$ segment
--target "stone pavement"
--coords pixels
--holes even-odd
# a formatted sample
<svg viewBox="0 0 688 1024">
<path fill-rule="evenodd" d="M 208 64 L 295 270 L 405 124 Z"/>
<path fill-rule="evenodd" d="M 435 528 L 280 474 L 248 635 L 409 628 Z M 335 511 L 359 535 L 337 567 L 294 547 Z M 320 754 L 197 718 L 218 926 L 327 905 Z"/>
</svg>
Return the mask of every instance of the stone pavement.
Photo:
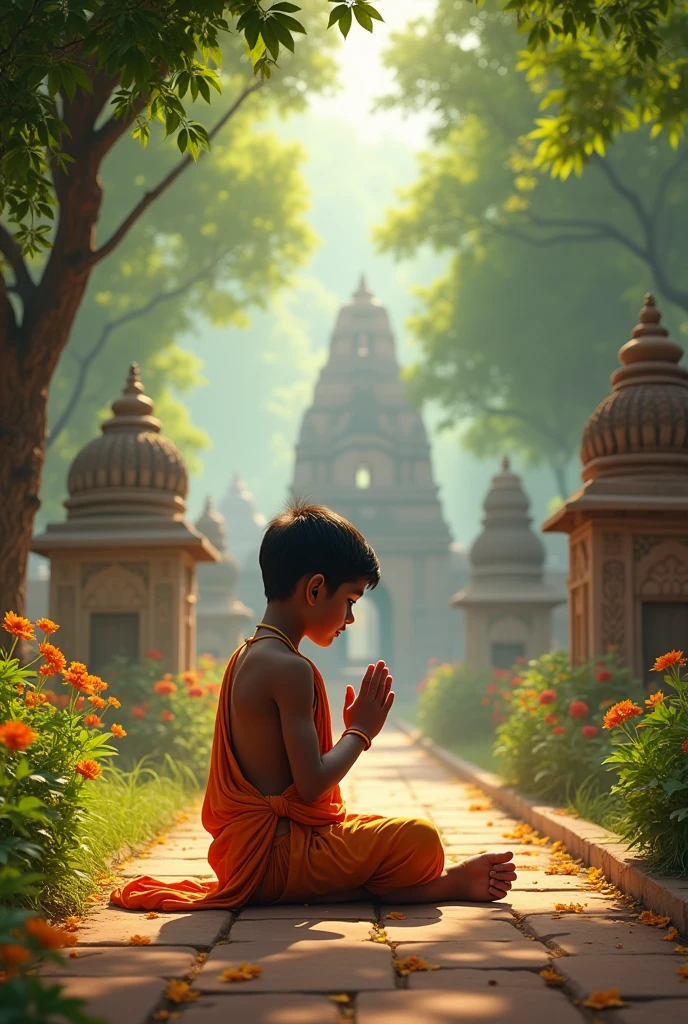
<svg viewBox="0 0 688 1024">
<path fill-rule="evenodd" d="M 489 849 L 512 848 L 520 875 L 506 903 L 376 908 L 373 903 L 249 908 L 240 912 L 204 911 L 154 916 L 104 907 L 92 912 L 79 928 L 76 952 L 62 967 L 51 965 L 44 972 L 61 978 L 69 993 L 87 998 L 90 1011 L 111 1024 L 145 1024 L 178 1018 L 181 1024 L 401 1024 L 468 1022 L 511 1024 L 575 1024 L 602 1021 L 612 1024 L 667 1024 L 688 1019 L 688 983 L 676 971 L 688 958 L 674 951 L 683 940 L 662 927 L 642 925 L 633 908 L 612 893 L 567 858 L 566 853 L 515 822 L 472 787 L 456 779 L 403 735 L 391 729 L 380 736 L 346 781 L 346 797 L 352 811 L 427 817 L 441 828 L 449 862 Z M 209 877 L 205 855 L 208 843 L 200 824 L 186 822 L 121 871 L 123 878 L 145 873 L 162 878 Z M 618 988 L 626 1008 L 597 1010 L 583 1006 L 592 993 Z M 263 970 L 250 980 L 225 981 L 221 972 L 245 962 Z M 145 944 L 131 945 L 131 936 L 141 936 Z M 547 979 L 539 973 L 549 967 L 554 973 Z"/>
</svg>

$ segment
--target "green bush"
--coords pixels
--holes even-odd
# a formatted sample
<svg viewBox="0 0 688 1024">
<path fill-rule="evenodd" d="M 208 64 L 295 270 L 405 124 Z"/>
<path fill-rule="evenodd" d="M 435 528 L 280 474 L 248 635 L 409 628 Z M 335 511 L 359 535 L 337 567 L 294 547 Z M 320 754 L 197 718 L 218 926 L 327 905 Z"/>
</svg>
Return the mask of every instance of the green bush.
<svg viewBox="0 0 688 1024">
<path fill-rule="evenodd" d="M 197 669 L 174 676 L 169 673 L 159 676 L 157 652 L 151 650 L 142 664 L 132 663 L 123 658 L 116 658 L 106 673 L 122 698 L 123 706 L 120 717 L 127 734 L 119 746 L 121 763 L 130 769 L 144 757 L 154 762 L 161 762 L 167 755 L 189 768 L 200 784 L 204 783 L 208 773 L 222 669 L 210 655 L 203 655 Z"/>
<path fill-rule="evenodd" d="M 498 691 L 498 685 L 489 670 L 474 669 L 461 663 L 430 666 L 426 676 L 419 685 L 418 722 L 423 733 L 441 745 L 455 748 L 460 743 L 490 736 L 494 730 L 498 714 L 488 693 L 493 689 Z"/>
<path fill-rule="evenodd" d="M 506 721 L 499 726 L 495 753 L 501 763 L 501 772 L 506 782 L 531 795 L 545 797 L 553 802 L 568 803 L 585 783 L 589 796 L 609 791 L 609 778 L 601 762 L 611 751 L 610 737 L 603 727 L 604 714 L 609 707 L 630 693 L 640 694 L 640 684 L 631 680 L 629 672 L 619 665 L 614 652 L 586 665 L 572 666 L 565 651 L 545 655 L 524 665 L 512 682 L 517 684 L 508 696 L 509 715 Z"/>
<path fill-rule="evenodd" d="M 606 727 L 614 732 L 615 747 L 604 763 L 618 770 L 618 781 L 611 791 L 623 799 L 623 811 L 617 828 L 623 838 L 646 859 L 654 870 L 660 873 L 688 875 L 688 678 L 680 669 L 686 664 L 681 651 L 675 651 L 656 659 L 655 670 L 659 672 L 669 669 L 663 680 L 672 692 L 658 691 L 645 701 L 646 711 L 632 700 L 625 700 L 610 709 L 606 717 Z"/>
</svg>

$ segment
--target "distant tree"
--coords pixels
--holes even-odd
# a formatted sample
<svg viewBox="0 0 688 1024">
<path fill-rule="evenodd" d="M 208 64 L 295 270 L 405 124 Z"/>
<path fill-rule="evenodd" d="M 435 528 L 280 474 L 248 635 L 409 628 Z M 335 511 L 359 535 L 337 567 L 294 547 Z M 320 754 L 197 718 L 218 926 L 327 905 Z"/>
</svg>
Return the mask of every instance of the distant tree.
<svg viewBox="0 0 688 1024">
<path fill-rule="evenodd" d="M 675 149 L 684 136 L 688 107 L 688 4 L 683 0 L 614 0 L 610 3 L 597 0 L 507 0 L 502 11 L 514 15 L 528 49 L 522 56 L 521 67 L 542 86 L 544 113 L 531 137 L 539 142 L 534 165 L 551 171 L 554 176 L 566 177 L 573 169 L 578 173 L 597 154 L 603 157 L 609 144 L 625 132 L 650 124 L 653 135 L 664 132 Z M 461 0 L 452 6 L 461 9 Z"/>
<path fill-rule="evenodd" d="M 0 250 L 5 262 L 0 282 L 0 538 L 0 607 L 22 611 L 25 592 L 25 571 L 44 460 L 48 388 L 95 268 L 114 252 L 155 201 L 170 188 L 272 73 L 283 49 L 294 50 L 294 34 L 306 31 L 294 16 L 300 8 L 280 0 L 265 10 L 258 0 L 169 0 L 143 6 L 136 0 L 96 0 L 56 3 L 51 0 L 13 0 L 0 18 L 0 211 L 7 226 L 0 226 Z M 100 242 L 95 237 L 103 199 L 101 164 L 121 137 L 129 132 L 146 144 L 156 120 L 162 122 L 166 135 L 173 135 L 183 156 L 141 195 Z M 184 103 L 210 100 L 211 89 L 221 92 L 220 44 L 231 28 L 245 47 L 256 75 L 237 88 L 241 56 L 235 47 L 229 72 L 230 100 L 210 130 L 204 129 Z M 369 31 L 380 14 L 364 0 L 347 0 L 331 9 L 330 20 L 346 35 L 354 19 Z M 27 260 L 46 250 L 46 255 L 32 266 Z"/>
<path fill-rule="evenodd" d="M 669 146 L 649 142 L 643 132 L 630 133 L 617 141 L 613 159 L 595 160 L 595 170 L 563 183 L 536 174 L 521 141 L 531 125 L 539 98 L 516 68 L 520 58 L 512 19 L 493 3 L 478 11 L 469 5 L 440 0 L 433 18 L 419 20 L 394 37 L 385 59 L 396 78 L 396 91 L 384 104 L 434 111 L 433 148 L 421 156 L 419 175 L 377 233 L 379 244 L 402 259 L 428 245 L 451 256 L 447 274 L 421 294 L 424 307 L 412 324 L 423 358 L 410 374 L 417 400 L 438 400 L 447 412 L 447 422 L 470 418 L 473 424 L 463 433 L 463 443 L 478 454 L 494 454 L 506 447 L 515 447 L 532 463 L 544 462 L 552 468 L 558 495 L 568 494 L 567 466 L 575 452 L 586 415 L 607 390 L 616 350 L 651 275 L 660 293 L 686 310 L 688 296 L 671 272 L 688 257 L 688 211 L 683 200 L 680 177 L 688 145 L 676 155 Z"/>
</svg>

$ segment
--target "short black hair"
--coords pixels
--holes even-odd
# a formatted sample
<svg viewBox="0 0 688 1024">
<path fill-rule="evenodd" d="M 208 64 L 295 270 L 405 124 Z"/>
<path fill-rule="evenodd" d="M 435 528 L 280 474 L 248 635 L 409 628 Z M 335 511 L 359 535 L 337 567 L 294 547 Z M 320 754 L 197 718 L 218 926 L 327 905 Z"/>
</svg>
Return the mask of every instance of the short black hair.
<svg viewBox="0 0 688 1024">
<path fill-rule="evenodd" d="M 315 575 L 320 573 L 324 576 L 328 593 L 333 594 L 342 584 L 365 578 L 368 588 L 374 588 L 380 580 L 380 565 L 373 549 L 358 530 L 346 519 L 326 507 L 295 500 L 269 522 L 260 547 L 259 561 L 267 600 L 285 600 L 293 594 L 299 580 L 305 575 Z"/>
</svg>

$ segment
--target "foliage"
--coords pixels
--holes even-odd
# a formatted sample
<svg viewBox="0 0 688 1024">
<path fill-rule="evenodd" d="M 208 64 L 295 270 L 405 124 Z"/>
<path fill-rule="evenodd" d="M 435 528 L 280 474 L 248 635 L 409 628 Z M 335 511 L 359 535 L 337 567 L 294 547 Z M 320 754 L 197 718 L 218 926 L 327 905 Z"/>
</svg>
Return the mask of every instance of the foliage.
<svg viewBox="0 0 688 1024">
<path fill-rule="evenodd" d="M 425 677 L 418 686 L 419 697 L 417 721 L 422 731 L 439 744 L 455 749 L 462 741 L 490 735 L 494 729 L 497 712 L 491 709 L 492 700 L 487 694 L 498 688 L 489 670 L 475 669 L 468 665 L 443 663 L 438 665 L 430 664 Z"/>
<path fill-rule="evenodd" d="M 145 756 L 156 764 L 168 756 L 191 771 L 200 785 L 204 782 L 208 772 L 221 675 L 218 665 L 211 656 L 205 655 L 200 659 L 198 668 L 174 677 L 169 673 L 160 673 L 157 652 L 152 651 L 142 664 L 134 664 L 121 657 L 115 658 L 108 672 L 109 678 L 115 680 L 126 706 L 120 716 L 128 734 L 119 747 L 124 765 L 133 765 Z"/>
<path fill-rule="evenodd" d="M 523 150 L 522 140 L 535 117 L 543 83 L 527 80 L 516 70 L 520 59 L 512 23 L 493 0 L 477 10 L 470 4 L 439 0 L 434 15 L 411 24 L 404 33 L 394 35 L 385 59 L 395 78 L 395 91 L 383 104 L 433 113 L 433 148 L 420 156 L 418 177 L 376 233 L 379 245 L 402 260 L 429 247 L 451 257 L 446 273 L 428 288 L 417 290 L 422 306 L 410 325 L 423 357 L 409 375 L 416 401 L 439 401 L 449 424 L 470 418 L 461 442 L 480 457 L 515 448 L 530 465 L 549 464 L 561 497 L 569 492 L 565 470 L 576 449 L 586 416 L 608 390 L 608 377 L 640 302 L 649 270 L 661 292 L 688 312 L 688 291 L 672 278 L 672 267 L 686 261 L 687 216 L 679 176 L 688 156 L 688 145 L 678 154 L 647 139 L 647 132 L 630 133 L 617 143 L 613 159 L 596 157 L 591 173 L 565 184 L 544 178 L 532 168 L 532 153 Z"/>
<path fill-rule="evenodd" d="M 641 692 L 639 684 L 631 682 L 629 671 L 619 666 L 614 650 L 596 661 L 578 666 L 570 665 L 566 652 L 548 654 L 530 662 L 517 675 L 508 703 L 510 710 L 507 721 L 498 726 L 495 753 L 500 760 L 502 774 L 506 782 L 531 795 L 545 797 L 551 801 L 567 803 L 585 782 L 599 792 L 608 791 L 608 777 L 601 763 L 611 749 L 609 734 L 602 728 L 605 711 L 624 695 Z"/>
<path fill-rule="evenodd" d="M 61 929 L 52 927 L 30 911 L 15 909 L 0 905 L 0 983 L 1 987 L 0 1024 L 64 1024 L 103 1024 L 85 1013 L 83 1000 L 66 996 L 59 984 L 53 984 L 35 976 L 36 969 L 45 961 L 64 962 L 58 950 L 76 940 L 75 936 Z"/>
<path fill-rule="evenodd" d="M 16 883 L 20 875 L 26 880 L 36 869 L 46 876 L 77 877 L 78 826 L 83 817 L 83 791 L 102 771 L 100 762 L 116 754 L 112 735 L 101 732 L 99 723 L 110 708 L 106 699 L 100 696 L 107 684 L 95 676 L 89 675 L 81 664 L 66 668 L 63 655 L 46 638 L 40 643 L 41 652 L 23 669 L 14 651 L 19 637 L 30 639 L 35 636 L 33 625 L 15 616 L 25 633 L 16 635 L 9 650 L 0 650 L 0 789 L 2 797 L 0 817 L 0 846 L 2 860 L 15 884 L 14 895 L 7 889 L 1 898 L 23 901 L 34 891 Z M 68 692 L 59 694 L 47 687 L 47 680 L 60 677 Z M 15 627 L 8 612 L 3 627 L 11 633 Z M 36 671 L 31 666 L 41 662 Z"/>
<path fill-rule="evenodd" d="M 127 858 L 182 816 L 190 801 L 198 794 L 197 781 L 189 769 L 167 757 L 155 764 L 147 757 L 128 771 L 122 771 L 119 767 L 105 768 L 102 777 L 82 794 L 83 815 L 78 826 L 78 848 L 73 856 L 78 875 L 71 879 L 59 874 L 47 880 L 41 888 L 41 907 L 60 919 L 67 915 L 80 914 L 89 906 L 107 899 L 112 888 L 117 862 Z"/>
<path fill-rule="evenodd" d="M 116 4 L 102 0 L 56 4 L 46 0 L 12 0 L 0 24 L 0 139 L 3 153 L 0 169 L 0 208 L 16 226 L 16 241 L 31 254 L 49 246 L 54 198 L 50 164 L 68 172 L 70 157 L 62 148 L 68 129 L 55 98 L 61 93 L 72 99 L 102 88 L 114 89 L 111 106 L 114 116 L 132 127 L 132 135 L 146 146 L 153 121 L 162 122 L 167 136 L 174 135 L 180 152 L 195 158 L 210 144 L 207 129 L 189 113 L 187 96 L 210 103 L 212 89 L 220 93 L 221 42 L 231 30 L 241 35 L 256 75 L 269 77 L 283 48 L 294 51 L 294 34 L 306 31 L 294 16 L 301 8 L 281 0 L 264 9 L 259 0 L 196 0 L 194 4 L 172 0 L 162 5 Z M 374 20 L 381 20 L 378 11 L 365 0 L 345 0 L 333 9 L 329 20 L 346 36 L 352 24 L 352 14 L 361 27 L 372 32 Z"/>
<path fill-rule="evenodd" d="M 686 662 L 679 650 L 658 658 L 654 670 L 660 672 L 669 671 L 662 677 L 670 692 L 659 691 L 645 700 L 645 712 L 626 717 L 627 707 L 609 715 L 607 727 L 614 730 L 614 750 L 604 761 L 618 772 L 618 781 L 611 791 L 623 800 L 623 812 L 618 829 L 623 838 L 647 860 L 652 868 L 660 874 L 688 874 L 688 673 L 681 671 Z"/>
</svg>

